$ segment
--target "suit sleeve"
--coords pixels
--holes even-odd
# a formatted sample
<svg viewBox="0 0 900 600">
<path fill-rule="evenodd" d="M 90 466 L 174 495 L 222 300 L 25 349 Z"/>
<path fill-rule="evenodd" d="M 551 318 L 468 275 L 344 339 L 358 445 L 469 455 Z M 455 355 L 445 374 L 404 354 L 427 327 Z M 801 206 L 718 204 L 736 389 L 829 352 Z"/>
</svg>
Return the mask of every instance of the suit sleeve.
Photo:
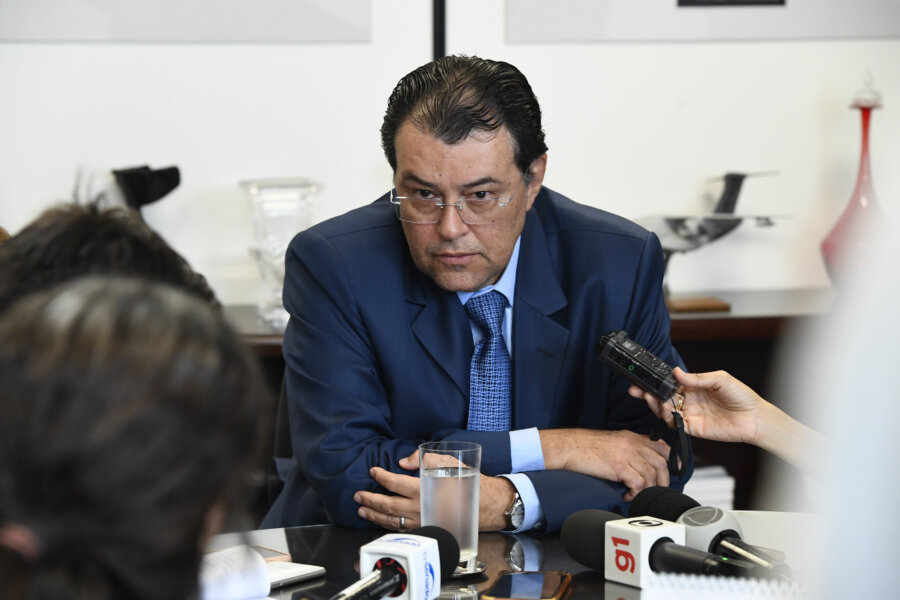
<svg viewBox="0 0 900 600">
<path fill-rule="evenodd" d="M 599 509 L 624 514 L 627 506 L 623 499 L 626 489 L 624 485 L 575 472 L 560 470 L 546 470 L 526 473 L 534 485 L 545 517 L 544 533 L 557 532 L 562 526 L 566 518 L 575 512 L 588 509 Z"/>
<path fill-rule="evenodd" d="M 373 465 L 388 467 L 414 451 L 416 442 L 394 439 L 390 425 L 390 411 L 384 388 L 379 380 L 376 362 L 347 272 L 339 254 L 328 240 L 313 229 L 297 235 L 286 255 L 284 306 L 291 316 L 284 337 L 287 394 L 292 447 L 302 473 L 322 503 L 330 520 L 344 526 L 368 526 L 367 522 L 356 515 L 357 506 L 352 497 L 356 490 L 377 490 L 367 471 Z"/>
</svg>

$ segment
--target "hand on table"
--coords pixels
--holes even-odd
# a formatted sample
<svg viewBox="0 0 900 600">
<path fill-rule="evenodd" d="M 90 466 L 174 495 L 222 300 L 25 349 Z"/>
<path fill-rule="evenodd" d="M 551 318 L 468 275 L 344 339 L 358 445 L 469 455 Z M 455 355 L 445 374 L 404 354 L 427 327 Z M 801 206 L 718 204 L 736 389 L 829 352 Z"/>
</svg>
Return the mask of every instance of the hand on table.
<svg viewBox="0 0 900 600">
<path fill-rule="evenodd" d="M 383 528 L 391 530 L 400 530 L 400 518 L 403 517 L 403 530 L 413 529 L 421 526 L 420 499 L 420 481 L 418 477 L 394 473 L 379 467 L 371 467 L 370 476 L 381 486 L 394 495 L 384 494 L 361 490 L 354 495 L 354 501 L 360 504 L 358 515 Z M 505 478 L 480 475 L 479 531 L 495 531 L 506 527 L 505 510 L 512 502 L 515 489 L 512 483 Z M 410 471 L 418 471 L 418 451 L 400 461 L 401 468 Z"/>
<path fill-rule="evenodd" d="M 419 497 L 420 483 L 418 477 L 393 473 L 379 467 L 372 467 L 369 471 L 370 476 L 380 485 L 394 495 L 391 495 L 362 490 L 354 493 L 354 501 L 359 504 L 358 515 L 385 529 L 398 531 L 414 529 L 421 526 L 420 503 Z"/>
</svg>

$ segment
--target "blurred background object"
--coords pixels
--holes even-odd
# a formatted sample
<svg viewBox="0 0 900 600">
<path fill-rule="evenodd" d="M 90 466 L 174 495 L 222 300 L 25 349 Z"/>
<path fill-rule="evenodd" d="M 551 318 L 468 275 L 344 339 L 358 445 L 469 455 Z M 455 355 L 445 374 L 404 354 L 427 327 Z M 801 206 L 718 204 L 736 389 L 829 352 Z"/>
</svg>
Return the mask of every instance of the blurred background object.
<svg viewBox="0 0 900 600">
<path fill-rule="evenodd" d="M 664 252 L 666 268 L 663 284 L 668 307 L 672 311 L 729 311 L 730 305 L 716 298 L 703 296 L 693 296 L 682 298 L 674 297 L 669 293 L 668 278 L 668 265 L 673 254 L 695 250 L 720 238 L 734 230 L 745 220 L 753 220 L 759 226 L 767 227 L 774 224 L 774 217 L 769 215 L 736 215 L 735 210 L 745 177 L 775 175 L 775 172 L 744 173 L 728 172 L 723 176 L 724 186 L 711 214 L 704 214 L 669 216 L 647 216 L 635 220 L 641 225 L 658 235 Z"/>
<path fill-rule="evenodd" d="M 881 108 L 881 93 L 874 89 L 872 75 L 867 72 L 863 88 L 856 93 L 851 108 L 860 110 L 861 120 L 861 150 L 858 173 L 855 186 L 848 204 L 838 220 L 821 243 L 821 250 L 826 267 L 833 283 L 837 284 L 847 277 L 847 272 L 852 271 L 859 267 L 859 262 L 866 261 L 873 245 L 872 235 L 876 235 L 872 228 L 883 226 L 884 214 L 876 199 L 871 176 L 869 154 L 869 128 L 873 109 Z"/>
<path fill-rule="evenodd" d="M 311 209 L 313 197 L 321 188 L 320 184 L 305 178 L 275 178 L 242 181 L 240 185 L 245 190 L 252 208 L 253 243 L 249 251 L 255 261 L 265 288 L 265 293 L 257 304 L 259 320 L 283 332 L 289 317 L 283 306 L 282 297 L 285 253 L 292 237 L 312 224 Z"/>
<path fill-rule="evenodd" d="M 143 166 L 113 170 L 112 173 L 122 193 L 126 204 L 140 213 L 141 207 L 161 199 L 175 189 L 181 183 L 179 167 L 173 166 L 157 169 L 152 169 L 148 166 Z"/>
<path fill-rule="evenodd" d="M 128 207 L 143 219 L 141 208 L 160 200 L 179 186 L 181 182 L 180 170 L 176 165 L 155 169 L 145 165 L 108 170 L 107 169 L 91 170 L 81 169 L 76 179 L 73 200 L 83 204 L 93 202 L 104 208 L 117 207 Z"/>
</svg>

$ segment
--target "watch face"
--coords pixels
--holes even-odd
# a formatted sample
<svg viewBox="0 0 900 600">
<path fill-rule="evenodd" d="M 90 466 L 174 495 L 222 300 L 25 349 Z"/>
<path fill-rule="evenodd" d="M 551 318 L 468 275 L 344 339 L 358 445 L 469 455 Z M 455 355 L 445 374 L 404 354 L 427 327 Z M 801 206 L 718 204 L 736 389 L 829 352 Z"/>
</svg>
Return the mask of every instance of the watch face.
<svg viewBox="0 0 900 600">
<path fill-rule="evenodd" d="M 514 529 L 517 529 L 521 527 L 524 521 L 524 504 L 520 498 L 514 503 L 510 515 L 510 521 Z"/>
</svg>

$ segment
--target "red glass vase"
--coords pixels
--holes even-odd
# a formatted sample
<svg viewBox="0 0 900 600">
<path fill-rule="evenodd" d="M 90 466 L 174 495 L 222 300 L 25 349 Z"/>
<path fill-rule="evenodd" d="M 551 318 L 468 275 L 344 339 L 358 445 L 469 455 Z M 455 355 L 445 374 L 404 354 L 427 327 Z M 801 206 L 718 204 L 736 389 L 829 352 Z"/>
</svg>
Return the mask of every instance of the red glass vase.
<svg viewBox="0 0 900 600">
<path fill-rule="evenodd" d="M 869 128 L 873 109 L 880 107 L 880 94 L 871 88 L 871 81 L 867 81 L 867 88 L 858 94 L 852 106 L 861 112 L 862 144 L 858 175 L 853 193 L 847 206 L 836 223 L 821 243 L 821 252 L 830 277 L 835 284 L 844 279 L 846 274 L 858 268 L 861 261 L 865 261 L 868 249 L 874 244 L 877 229 L 884 216 L 876 200 L 871 178 L 869 152 Z"/>
</svg>

